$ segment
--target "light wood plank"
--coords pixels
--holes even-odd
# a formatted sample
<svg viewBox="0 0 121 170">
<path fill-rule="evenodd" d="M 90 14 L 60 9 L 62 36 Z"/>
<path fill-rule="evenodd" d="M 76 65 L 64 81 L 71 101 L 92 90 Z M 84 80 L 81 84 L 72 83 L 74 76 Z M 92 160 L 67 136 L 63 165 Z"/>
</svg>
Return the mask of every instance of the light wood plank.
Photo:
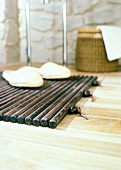
<svg viewBox="0 0 121 170">
<path fill-rule="evenodd" d="M 29 170 L 73 170 L 77 169 L 92 170 L 121 170 L 121 72 L 114 72 L 112 73 L 106 73 L 106 77 L 102 83 L 100 87 L 94 87 L 90 88 L 94 95 L 95 99 L 92 103 L 92 98 L 82 98 L 76 105 L 81 108 L 83 114 L 87 115 L 88 120 L 83 119 L 80 115 L 67 115 L 64 119 L 59 125 L 56 129 L 47 128 L 30 126 L 0 121 L 0 170 L 22 170 L 20 169 Z M 80 72 L 75 70 L 73 66 L 69 66 L 72 70 L 73 75 L 98 75 L 98 80 L 102 80 L 104 73 L 90 73 Z M 2 66 L 0 68 L 1 71 L 7 69 L 16 69 L 26 64 L 17 63 L 16 65 Z M 35 63 L 34 66 L 40 67 L 42 65 L 39 63 Z"/>
</svg>

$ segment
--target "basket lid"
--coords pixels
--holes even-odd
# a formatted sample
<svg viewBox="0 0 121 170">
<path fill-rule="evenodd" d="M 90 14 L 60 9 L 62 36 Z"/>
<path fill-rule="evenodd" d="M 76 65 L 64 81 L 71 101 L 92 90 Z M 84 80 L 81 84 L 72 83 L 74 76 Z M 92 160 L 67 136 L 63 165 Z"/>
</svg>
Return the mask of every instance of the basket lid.
<svg viewBox="0 0 121 170">
<path fill-rule="evenodd" d="M 92 28 L 79 28 L 78 31 L 78 33 L 101 33 L 101 30 L 100 29 Z"/>
</svg>

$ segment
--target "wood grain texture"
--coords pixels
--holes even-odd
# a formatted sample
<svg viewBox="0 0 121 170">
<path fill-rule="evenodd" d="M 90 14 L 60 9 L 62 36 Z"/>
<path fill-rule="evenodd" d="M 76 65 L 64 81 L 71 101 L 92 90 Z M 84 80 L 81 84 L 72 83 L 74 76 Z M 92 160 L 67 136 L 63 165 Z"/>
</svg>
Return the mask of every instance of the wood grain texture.
<svg viewBox="0 0 121 170">
<path fill-rule="evenodd" d="M 29 170 L 76 170 L 80 169 L 87 170 L 121 170 L 121 72 L 114 72 L 112 73 L 107 73 L 105 78 L 100 87 L 92 87 L 90 90 L 92 91 L 95 99 L 92 103 L 92 98 L 82 98 L 77 104 L 81 109 L 83 114 L 84 114 L 88 117 L 88 121 L 79 116 L 81 115 L 67 115 L 64 119 L 59 125 L 56 129 L 52 129 L 43 127 L 38 127 L 23 125 L 7 122 L 0 121 L 0 170 L 22 170 L 20 169 Z M 100 81 L 103 77 L 103 74 L 97 74 L 90 73 L 78 72 L 71 66 L 72 72 L 75 75 L 97 75 Z M 9 67 L 15 69 L 21 65 L 17 64 L 19 65 Z M 0 67 L 1 70 L 8 68 L 8 67 Z M 39 67 L 39 63 L 37 66 Z"/>
</svg>

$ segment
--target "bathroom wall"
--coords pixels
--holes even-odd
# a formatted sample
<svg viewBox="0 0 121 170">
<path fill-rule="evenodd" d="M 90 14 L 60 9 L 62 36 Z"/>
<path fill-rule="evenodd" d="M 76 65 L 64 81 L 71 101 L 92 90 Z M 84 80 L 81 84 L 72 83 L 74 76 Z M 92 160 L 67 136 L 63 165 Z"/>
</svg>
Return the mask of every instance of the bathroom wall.
<svg viewBox="0 0 121 170">
<path fill-rule="evenodd" d="M 31 20 L 31 30 L 32 52 L 32 60 L 35 61 L 44 62 L 49 61 L 53 61 L 61 63 L 62 61 L 62 19 L 61 0 L 51 0 L 51 3 L 47 4 L 41 4 L 40 0 L 30 0 L 30 6 L 31 10 L 30 14 Z M 77 33 L 77 29 L 81 27 L 95 27 L 100 24 L 113 25 L 121 26 L 121 0 L 67 0 L 67 27 L 68 61 L 70 63 L 75 63 L 75 52 Z M 25 5 L 24 0 L 19 0 L 18 6 L 19 10 L 20 36 L 21 61 L 25 61 L 26 59 L 25 47 L 26 43 L 25 22 Z"/>
<path fill-rule="evenodd" d="M 19 61 L 20 54 L 19 45 L 19 39 L 18 22 L 18 1 L 16 0 L 1 0 L 0 3 L 0 64 L 7 63 L 11 63 Z"/>
<path fill-rule="evenodd" d="M 53 0 L 48 4 L 41 4 L 41 0 L 30 0 L 30 10 L 31 26 L 32 62 L 43 62 L 52 61 L 62 63 L 62 19 L 61 0 Z M 68 63 L 75 63 L 75 51 L 77 35 L 77 29 L 81 27 L 95 27 L 98 25 L 108 25 L 121 26 L 121 0 L 67 0 L 67 35 L 68 57 Z M 19 60 L 19 44 L 20 46 L 20 62 L 26 62 L 26 37 L 25 6 L 25 0 L 18 0 L 18 6 L 17 4 L 17 0 L 2 0 L 2 5 L 0 5 L 0 11 L 2 11 L 0 15 L 0 58 L 0 62 L 10 62 Z M 6 5 L 9 1 L 9 7 Z"/>
</svg>

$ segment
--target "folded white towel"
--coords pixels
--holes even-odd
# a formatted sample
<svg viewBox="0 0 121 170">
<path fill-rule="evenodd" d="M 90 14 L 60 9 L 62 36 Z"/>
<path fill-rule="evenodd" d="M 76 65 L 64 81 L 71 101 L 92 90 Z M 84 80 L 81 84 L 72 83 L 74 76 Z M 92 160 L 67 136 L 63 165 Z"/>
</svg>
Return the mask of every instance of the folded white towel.
<svg viewBox="0 0 121 170">
<path fill-rule="evenodd" d="M 97 26 L 96 28 L 100 29 L 102 32 L 102 34 L 104 42 L 107 55 L 108 60 L 110 61 L 121 58 L 121 27 L 109 26 Z"/>
</svg>

